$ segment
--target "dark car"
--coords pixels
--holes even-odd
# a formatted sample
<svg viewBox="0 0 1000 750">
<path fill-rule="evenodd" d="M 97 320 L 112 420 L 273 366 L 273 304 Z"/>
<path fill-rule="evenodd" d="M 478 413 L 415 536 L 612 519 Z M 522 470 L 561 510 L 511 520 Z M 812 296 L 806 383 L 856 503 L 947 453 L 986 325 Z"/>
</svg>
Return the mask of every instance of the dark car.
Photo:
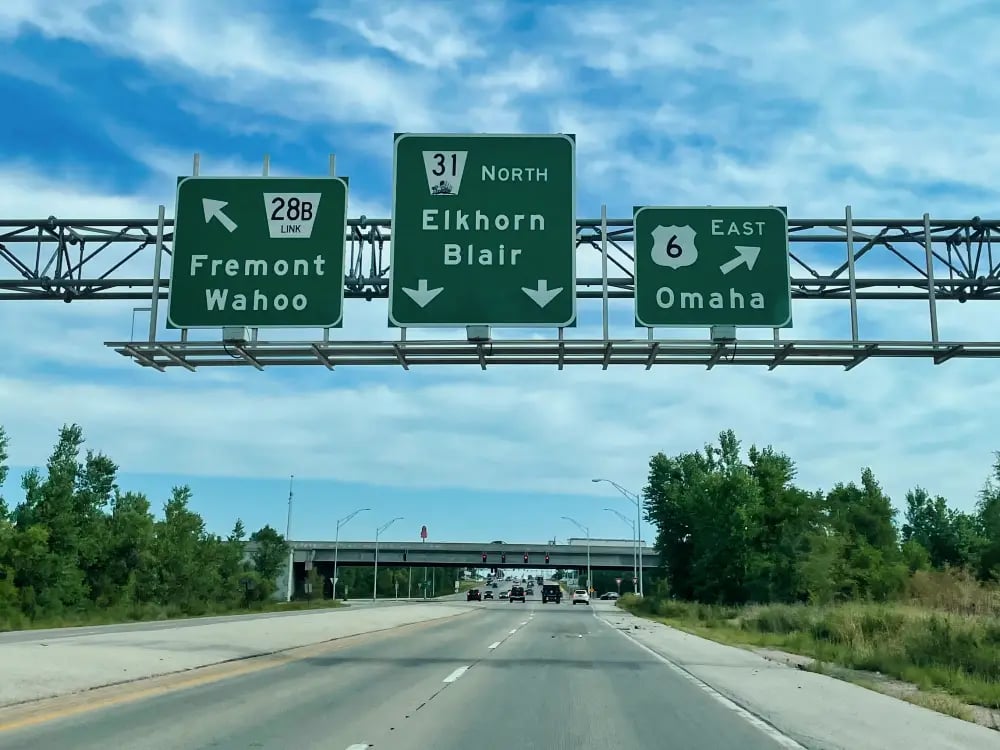
<svg viewBox="0 0 1000 750">
<path fill-rule="evenodd" d="M 467 593 L 467 601 L 482 601 L 481 591 L 477 588 L 473 588 L 475 589 L 470 589 Z"/>
<path fill-rule="evenodd" d="M 542 587 L 542 591 L 541 596 L 543 604 L 547 602 L 552 601 L 556 603 L 560 603 L 562 598 L 562 591 L 560 586 L 556 584 L 544 584 Z"/>
<path fill-rule="evenodd" d="M 490 599 L 490 600 L 494 599 L 493 592 L 490 590 L 486 590 L 483 595 L 483 599 Z"/>
<path fill-rule="evenodd" d="M 523 586 L 513 586 L 510 591 L 509 598 L 509 602 L 520 601 L 521 603 L 525 603 L 525 590 Z"/>
</svg>

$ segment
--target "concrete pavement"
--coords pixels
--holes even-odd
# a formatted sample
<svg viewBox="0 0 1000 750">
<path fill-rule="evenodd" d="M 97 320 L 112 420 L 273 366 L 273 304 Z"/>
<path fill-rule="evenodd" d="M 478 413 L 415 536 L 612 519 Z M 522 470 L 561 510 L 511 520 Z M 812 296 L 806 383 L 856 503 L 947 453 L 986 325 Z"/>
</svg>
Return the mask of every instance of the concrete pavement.
<svg viewBox="0 0 1000 750">
<path fill-rule="evenodd" d="M 474 606 L 459 602 L 377 606 L 355 609 L 311 610 L 281 617 L 251 617 L 225 618 L 217 622 L 189 621 L 176 628 L 119 626 L 77 634 L 26 632 L 32 639 L 0 643 L 0 706 L 79 691 L 227 662 L 424 621 L 464 615 L 474 611 Z"/>
<path fill-rule="evenodd" d="M 627 641 L 583 606 L 542 604 L 536 598 L 523 605 L 497 601 L 472 606 L 473 614 L 366 635 L 308 649 L 268 668 L 189 679 L 187 683 L 136 683 L 137 689 L 48 701 L 47 706 L 0 710 L 0 746 L 8 750 L 43 750 L 48 748 L 158 750 L 258 748 L 420 750 L 461 750 L 500 747 L 588 750 L 628 747 L 638 750 L 682 747 L 686 750 L 771 750 L 788 746 L 772 731 L 755 726 L 664 666 L 658 659 Z"/>
</svg>

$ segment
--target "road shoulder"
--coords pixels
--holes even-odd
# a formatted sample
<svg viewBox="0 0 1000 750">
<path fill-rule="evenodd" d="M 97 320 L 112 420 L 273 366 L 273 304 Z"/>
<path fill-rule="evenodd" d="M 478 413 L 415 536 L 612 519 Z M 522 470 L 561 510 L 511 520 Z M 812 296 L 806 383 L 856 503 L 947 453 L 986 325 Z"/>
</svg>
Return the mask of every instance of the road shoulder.
<svg viewBox="0 0 1000 750">
<path fill-rule="evenodd" d="M 675 666 L 714 689 L 736 704 L 806 746 L 826 750 L 883 750 L 887 747 L 906 747 L 910 750 L 967 750 L 972 747 L 1000 747 L 1000 734 L 989 729 L 929 710 L 833 677 L 806 671 L 768 659 L 758 654 L 698 637 L 618 609 L 595 609 L 595 615 L 633 640 L 658 654 Z"/>
</svg>

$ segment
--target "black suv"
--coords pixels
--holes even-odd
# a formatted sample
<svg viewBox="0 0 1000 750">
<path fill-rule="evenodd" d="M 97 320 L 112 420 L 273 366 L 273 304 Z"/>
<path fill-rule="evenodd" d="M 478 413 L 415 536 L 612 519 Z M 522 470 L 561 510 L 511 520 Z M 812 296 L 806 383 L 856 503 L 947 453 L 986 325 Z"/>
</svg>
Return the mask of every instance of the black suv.
<svg viewBox="0 0 1000 750">
<path fill-rule="evenodd" d="M 542 591 L 541 596 L 543 604 L 549 601 L 560 603 L 562 598 L 562 591 L 560 586 L 556 584 L 544 584 L 542 587 Z"/>
<path fill-rule="evenodd" d="M 479 589 L 475 588 L 467 591 L 467 601 L 481 601 L 481 593 Z"/>
<path fill-rule="evenodd" d="M 519 586 L 513 586 L 510 591 L 509 598 L 510 602 L 516 601 L 520 601 L 521 603 L 525 603 L 525 590 L 523 586 L 517 585 Z"/>
</svg>

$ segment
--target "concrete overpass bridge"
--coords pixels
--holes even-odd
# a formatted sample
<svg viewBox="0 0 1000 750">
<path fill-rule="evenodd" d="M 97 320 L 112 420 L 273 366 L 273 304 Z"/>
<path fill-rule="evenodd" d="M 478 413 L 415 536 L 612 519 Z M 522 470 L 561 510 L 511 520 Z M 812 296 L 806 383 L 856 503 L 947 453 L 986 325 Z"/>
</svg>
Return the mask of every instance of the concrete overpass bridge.
<svg viewBox="0 0 1000 750">
<path fill-rule="evenodd" d="M 563 569 L 584 570 L 587 566 L 587 544 L 572 544 L 469 543 L 387 542 L 379 541 L 378 546 L 378 561 L 380 566 L 393 567 L 421 566 L 442 567 Z M 375 541 L 340 541 L 338 546 L 332 541 L 291 541 L 295 563 L 306 569 L 319 564 L 332 566 L 336 550 L 338 566 L 373 566 L 375 559 Z M 634 548 L 631 544 L 618 546 L 592 544 L 590 548 L 591 569 L 632 570 Z M 643 570 L 655 568 L 659 557 L 651 550 L 643 546 Z"/>
</svg>

